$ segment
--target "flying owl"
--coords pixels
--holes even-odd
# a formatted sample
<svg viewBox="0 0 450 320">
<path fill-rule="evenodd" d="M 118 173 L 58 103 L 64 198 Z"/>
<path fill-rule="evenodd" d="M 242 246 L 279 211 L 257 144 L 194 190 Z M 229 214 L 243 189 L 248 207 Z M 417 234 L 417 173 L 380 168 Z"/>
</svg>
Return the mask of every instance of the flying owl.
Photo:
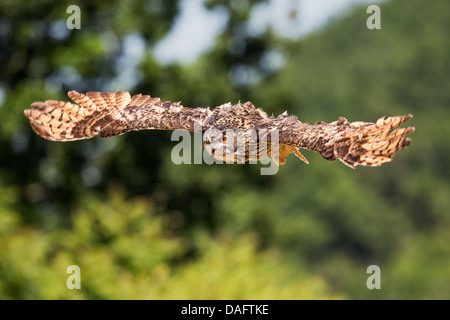
<svg viewBox="0 0 450 320">
<path fill-rule="evenodd" d="M 97 135 L 103 138 L 107 138 L 138 130 L 171 130 L 182 129 L 190 131 L 201 131 L 203 135 L 203 145 L 213 158 L 221 160 L 230 159 L 235 162 L 241 160 L 248 161 L 271 157 L 275 163 L 281 165 L 285 164 L 287 156 L 292 153 L 308 164 L 307 159 L 300 153 L 299 147 L 317 152 L 325 159 L 331 161 L 338 159 L 346 165 L 353 168 L 359 165 L 368 166 L 378 166 L 392 159 L 396 151 L 407 147 L 412 140 L 404 136 L 414 132 L 415 127 L 395 128 L 412 118 L 412 114 L 378 119 L 375 123 L 367 122 L 349 122 L 342 117 L 332 123 L 318 122 L 310 124 L 299 121 L 296 116 L 289 116 L 286 112 L 276 117 L 267 115 L 263 110 L 257 108 L 250 102 L 233 104 L 228 103 L 212 108 L 185 108 L 178 102 L 162 101 L 158 98 L 139 94 L 132 97 L 129 92 L 120 91 L 115 93 L 97 92 L 79 93 L 71 90 L 68 95 L 76 104 L 70 102 L 50 100 L 43 102 L 35 102 L 23 112 L 30 120 L 31 125 L 38 135 L 50 141 L 69 141 L 92 138 Z"/>
</svg>

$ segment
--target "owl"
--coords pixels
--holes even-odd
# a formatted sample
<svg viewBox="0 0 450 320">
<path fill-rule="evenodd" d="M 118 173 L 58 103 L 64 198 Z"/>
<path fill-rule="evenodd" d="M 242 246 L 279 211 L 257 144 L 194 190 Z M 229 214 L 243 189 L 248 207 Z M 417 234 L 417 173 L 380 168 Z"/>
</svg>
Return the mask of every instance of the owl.
<svg viewBox="0 0 450 320">
<path fill-rule="evenodd" d="M 378 119 L 375 123 L 369 122 L 350 122 L 341 116 L 337 121 L 327 123 L 322 121 L 311 124 L 299 121 L 297 117 L 284 113 L 276 117 L 267 115 L 263 110 L 257 108 L 250 102 L 233 104 L 228 103 L 212 108 L 185 108 L 178 102 L 163 101 L 158 98 L 140 94 L 132 96 L 127 92 L 121 91 L 113 93 L 97 92 L 79 93 L 71 90 L 68 95 L 75 103 L 62 101 L 48 100 L 44 102 L 35 102 L 23 112 L 29 119 L 32 127 L 39 136 L 52 141 L 71 141 L 91 138 L 97 135 L 103 138 L 107 138 L 138 130 L 174 130 L 181 129 L 196 132 L 202 132 L 204 149 L 215 159 L 236 162 L 256 161 L 269 156 L 278 165 L 284 165 L 288 155 L 293 154 L 307 164 L 308 160 L 298 150 L 303 148 L 317 152 L 325 159 L 331 161 L 338 159 L 351 168 L 358 166 L 379 166 L 384 163 L 391 161 L 396 151 L 407 147 L 412 140 L 405 136 L 415 131 L 414 127 L 397 127 L 412 118 L 412 114 Z"/>
</svg>

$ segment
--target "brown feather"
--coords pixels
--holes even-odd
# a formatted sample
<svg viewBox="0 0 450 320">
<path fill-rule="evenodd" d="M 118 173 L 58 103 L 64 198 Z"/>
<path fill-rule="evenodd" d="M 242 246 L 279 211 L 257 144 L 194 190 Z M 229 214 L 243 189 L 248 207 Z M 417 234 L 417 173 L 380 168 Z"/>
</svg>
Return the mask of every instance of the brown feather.
<svg viewBox="0 0 450 320">
<path fill-rule="evenodd" d="M 169 130 L 182 129 L 194 131 L 194 121 L 202 122 L 210 112 L 210 109 L 198 108 L 185 108 L 178 103 L 169 102 L 141 94 L 131 97 L 128 92 L 121 91 L 113 93 L 91 92 L 84 94 L 71 90 L 68 94 L 71 99 L 77 103 L 49 100 L 42 102 L 36 102 L 23 112 L 30 120 L 32 128 L 43 138 L 54 141 L 69 141 L 92 138 L 97 135 L 104 138 L 115 136 L 134 130 L 156 129 L 161 130 Z"/>
<path fill-rule="evenodd" d="M 185 108 L 177 102 L 162 101 L 158 98 L 139 94 L 132 97 L 128 92 L 121 91 L 113 93 L 96 92 L 80 93 L 71 90 L 68 95 L 75 103 L 51 100 L 43 102 L 34 102 L 24 113 L 30 120 L 32 128 L 43 138 L 54 141 L 69 141 L 92 138 L 97 135 L 104 138 L 115 136 L 134 130 L 171 130 L 182 129 L 191 131 L 215 128 L 225 135 L 228 129 L 241 129 L 240 137 L 246 140 L 246 147 L 244 151 L 231 150 L 234 159 L 257 160 L 264 156 L 271 156 L 277 164 L 284 164 L 288 155 L 292 153 L 308 164 L 308 161 L 297 148 L 304 148 L 318 152 L 324 158 L 331 161 L 338 159 L 353 169 L 356 165 L 378 166 L 391 160 L 397 151 L 406 147 L 411 143 L 411 139 L 404 136 L 414 132 L 414 127 L 396 128 L 413 117 L 411 115 L 390 117 L 386 119 L 380 118 L 376 123 L 366 122 L 349 122 L 343 117 L 332 123 L 318 122 L 311 124 L 301 122 L 294 116 L 288 116 L 286 112 L 277 117 L 269 116 L 249 102 L 236 104 L 226 103 L 211 110 L 207 108 Z M 254 141 L 252 130 L 257 133 L 264 133 L 267 144 L 259 143 L 260 136 Z M 278 133 L 278 141 L 272 141 L 271 133 Z M 222 159 L 225 154 L 215 154 L 215 158 Z"/>
</svg>

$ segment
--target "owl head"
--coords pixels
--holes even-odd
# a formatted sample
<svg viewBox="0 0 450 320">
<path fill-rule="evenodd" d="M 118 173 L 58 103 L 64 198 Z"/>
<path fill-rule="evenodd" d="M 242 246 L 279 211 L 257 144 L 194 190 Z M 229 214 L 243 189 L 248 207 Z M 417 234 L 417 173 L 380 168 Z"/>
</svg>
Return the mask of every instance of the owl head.
<svg viewBox="0 0 450 320">
<path fill-rule="evenodd" d="M 214 158 L 218 160 L 226 161 L 228 156 L 228 161 L 233 160 L 236 152 L 234 142 L 234 138 L 230 137 L 230 135 L 215 128 L 210 128 L 203 133 L 203 144 L 207 152 Z"/>
<path fill-rule="evenodd" d="M 257 149 L 258 151 L 258 140 L 255 130 L 227 129 L 223 131 L 213 127 L 203 132 L 203 144 L 206 150 L 213 158 L 227 162 L 243 162 L 254 159 L 258 159 Z"/>
<path fill-rule="evenodd" d="M 245 162 L 249 160 L 259 160 L 259 155 L 260 145 L 257 130 L 256 132 L 255 124 L 262 119 L 267 118 L 267 115 L 262 111 L 256 108 L 249 102 L 243 104 L 239 103 L 235 105 L 227 103 L 215 108 L 202 125 L 203 137 L 203 144 L 208 153 L 215 159 L 230 162 Z"/>
</svg>

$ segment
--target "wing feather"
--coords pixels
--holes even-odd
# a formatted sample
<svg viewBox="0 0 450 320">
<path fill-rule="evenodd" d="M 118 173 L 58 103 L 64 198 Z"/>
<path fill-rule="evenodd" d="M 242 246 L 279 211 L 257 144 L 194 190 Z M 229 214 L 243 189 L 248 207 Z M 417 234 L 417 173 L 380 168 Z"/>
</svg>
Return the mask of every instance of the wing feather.
<svg viewBox="0 0 450 320">
<path fill-rule="evenodd" d="M 397 151 L 405 148 L 411 143 L 411 139 L 405 136 L 414 132 L 415 127 L 395 128 L 412 118 L 411 114 L 403 116 L 396 116 L 378 119 L 376 123 L 366 122 L 355 122 L 351 123 L 342 117 L 337 121 L 331 123 L 319 122 L 313 124 L 303 123 L 299 121 L 293 116 L 281 120 L 278 125 L 280 129 L 280 144 L 283 144 L 307 149 L 318 152 L 324 158 L 331 161 L 338 159 L 348 166 L 353 168 L 358 165 L 369 166 L 378 166 L 383 163 L 391 161 Z"/>
<path fill-rule="evenodd" d="M 83 94 L 76 91 L 71 91 L 67 94 L 75 103 L 62 101 L 50 100 L 43 102 L 35 102 L 31 104 L 30 109 L 26 109 L 24 113 L 30 120 L 32 128 L 43 138 L 54 141 L 69 141 L 92 138 L 97 135 L 104 138 L 116 136 L 134 130 L 145 130 L 149 129 L 160 130 L 171 130 L 182 129 L 194 131 L 196 121 L 202 124 L 211 111 L 207 108 L 185 108 L 178 102 L 162 101 L 158 98 L 139 94 L 131 97 L 129 92 L 121 91 L 113 93 L 99 92 L 90 92 Z"/>
</svg>

